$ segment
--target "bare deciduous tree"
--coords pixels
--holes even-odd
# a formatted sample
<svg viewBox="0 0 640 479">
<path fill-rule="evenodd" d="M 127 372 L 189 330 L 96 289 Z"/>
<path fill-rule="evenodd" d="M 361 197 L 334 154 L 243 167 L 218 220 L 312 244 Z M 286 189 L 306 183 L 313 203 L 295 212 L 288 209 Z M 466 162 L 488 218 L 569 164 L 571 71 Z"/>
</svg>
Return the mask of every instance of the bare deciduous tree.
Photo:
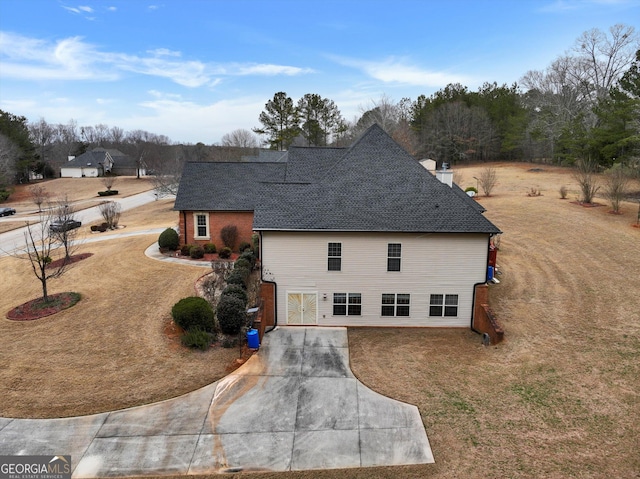
<svg viewBox="0 0 640 479">
<path fill-rule="evenodd" d="M 578 183 L 582 194 L 581 201 L 585 203 L 592 203 L 593 199 L 600 188 L 597 181 L 596 172 L 597 165 L 591 160 L 580 159 L 576 163 L 576 168 L 573 173 L 573 177 Z"/>
<path fill-rule="evenodd" d="M 497 170 L 493 167 L 484 167 L 479 174 L 478 179 L 479 184 L 484 193 L 486 197 L 490 196 L 497 183 Z"/>
<path fill-rule="evenodd" d="M 121 215 L 121 204 L 113 201 L 108 201 L 106 202 L 102 202 L 99 206 L 99 210 L 106 224 L 109 229 L 116 229 Z"/>
<path fill-rule="evenodd" d="M 107 188 L 107 191 L 111 191 L 111 189 L 116 182 L 117 178 L 113 176 L 106 176 L 101 179 L 102 184 Z"/>
<path fill-rule="evenodd" d="M 151 178 L 157 196 L 159 197 L 178 194 L 177 193 L 184 163 L 184 158 L 177 151 L 173 160 L 169 160 L 159 165 L 155 173 Z"/>
<path fill-rule="evenodd" d="M 233 131 L 222 136 L 221 141 L 221 146 L 232 147 L 256 148 L 260 145 L 257 138 L 251 131 L 244 129 L 237 129 Z"/>
<path fill-rule="evenodd" d="M 50 196 L 49 192 L 41 185 L 35 185 L 29 189 L 30 196 L 34 204 L 38 205 L 38 211 L 41 212 L 42 210 L 42 204 L 47 201 Z"/>
<path fill-rule="evenodd" d="M 621 201 L 625 198 L 629 181 L 627 172 L 622 168 L 614 168 L 607 172 L 604 190 L 604 194 L 611 204 L 614 213 L 619 213 Z"/>
<path fill-rule="evenodd" d="M 76 249 L 76 241 L 78 229 L 74 228 L 69 228 L 63 227 L 57 231 L 48 233 L 61 245 L 65 252 L 64 261 L 70 260 L 74 250 Z M 58 224 L 65 225 L 75 221 L 75 210 L 73 206 L 66 195 L 58 200 L 51 210 L 53 221 Z"/>
<path fill-rule="evenodd" d="M 19 254 L 14 255 L 19 258 L 23 258 L 26 256 L 30 263 L 34 274 L 40 282 L 42 289 L 42 298 L 45 303 L 49 300 L 48 293 L 48 280 L 61 277 L 68 269 L 71 263 L 67 261 L 58 261 L 54 262 L 53 256 L 58 248 L 56 237 L 50 233 L 51 214 L 46 212 L 40 212 L 39 223 L 31 223 L 27 222 L 27 227 L 24 234 L 25 242 L 24 257 Z"/>
</svg>

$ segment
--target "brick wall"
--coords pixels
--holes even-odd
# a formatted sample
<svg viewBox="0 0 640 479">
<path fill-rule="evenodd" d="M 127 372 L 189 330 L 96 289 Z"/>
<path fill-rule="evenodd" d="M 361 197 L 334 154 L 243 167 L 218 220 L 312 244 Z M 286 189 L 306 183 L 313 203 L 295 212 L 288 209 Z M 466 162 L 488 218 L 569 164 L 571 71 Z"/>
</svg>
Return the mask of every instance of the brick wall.
<svg viewBox="0 0 640 479">
<path fill-rule="evenodd" d="M 489 336 L 490 344 L 496 344 L 500 342 L 504 339 L 504 332 L 502 328 L 494 314 L 490 309 L 488 304 L 489 290 L 488 284 L 477 285 L 475 291 L 475 296 L 473 318 L 473 329 L 481 333 L 485 333 Z"/>
<path fill-rule="evenodd" d="M 228 225 L 235 225 L 238 229 L 238 241 L 233 249 L 236 250 L 241 242 L 246 242 L 251 243 L 253 219 L 253 212 L 209 212 L 209 224 L 210 240 L 194 240 L 194 211 L 181 212 L 179 221 L 180 229 L 180 243 L 197 244 L 214 243 L 218 249 L 224 247 L 220 234 L 221 229 Z"/>
</svg>

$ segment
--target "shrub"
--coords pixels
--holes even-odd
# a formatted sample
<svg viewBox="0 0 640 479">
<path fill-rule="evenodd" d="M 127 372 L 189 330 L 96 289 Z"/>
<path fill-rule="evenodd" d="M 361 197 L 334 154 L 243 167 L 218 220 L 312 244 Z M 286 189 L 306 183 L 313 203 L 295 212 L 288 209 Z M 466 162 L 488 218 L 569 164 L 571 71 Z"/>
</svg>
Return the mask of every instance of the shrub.
<svg viewBox="0 0 640 479">
<path fill-rule="evenodd" d="M 487 166 L 480 172 L 478 180 L 481 187 L 486 197 L 490 196 L 497 183 L 497 170 L 493 167 Z"/>
<path fill-rule="evenodd" d="M 204 252 L 207 254 L 215 254 L 217 251 L 215 244 L 211 243 L 206 243 L 204 246 Z"/>
<path fill-rule="evenodd" d="M 239 258 L 235 261 L 234 265 L 234 269 L 239 269 L 243 268 L 249 270 L 250 272 L 251 268 L 251 264 L 247 259 L 243 258 Z"/>
<path fill-rule="evenodd" d="M 560 197 L 561 199 L 565 199 L 567 198 L 568 190 L 566 186 L 564 185 L 562 185 L 559 190 Z"/>
<path fill-rule="evenodd" d="M 476 195 L 478 192 L 477 188 L 471 186 L 469 187 L 468 187 L 464 190 L 465 192 L 466 193 L 470 191 L 473 191 Z"/>
<path fill-rule="evenodd" d="M 210 334 L 206 332 L 199 329 L 194 329 L 186 332 L 181 336 L 181 341 L 184 346 L 191 348 L 203 350 L 207 350 L 211 342 L 211 338 Z"/>
<path fill-rule="evenodd" d="M 191 244 L 185 244 L 180 248 L 181 254 L 181 255 L 185 256 L 189 256 L 190 255 L 190 251 L 193 245 Z"/>
<path fill-rule="evenodd" d="M 160 235 L 158 241 L 159 247 L 162 249 L 168 249 L 174 251 L 178 249 L 179 243 L 179 236 L 177 232 L 172 228 L 166 228 Z"/>
<path fill-rule="evenodd" d="M 252 250 L 248 250 L 244 252 L 239 256 L 238 260 L 244 260 L 248 261 L 251 270 L 255 265 L 256 259 L 255 255 Z"/>
<path fill-rule="evenodd" d="M 592 203 L 593 199 L 600 188 L 597 181 L 596 174 L 597 165 L 594 161 L 581 159 L 576 162 L 576 168 L 573 173 L 573 177 L 579 184 L 582 195 L 581 201 L 588 204 Z"/>
<path fill-rule="evenodd" d="M 255 258 L 259 258 L 259 238 L 260 238 L 258 234 L 254 233 L 252 236 L 252 240 L 253 252 L 255 256 Z"/>
<path fill-rule="evenodd" d="M 228 247 L 224 247 L 223 249 L 218 252 L 219 257 L 223 259 L 227 259 L 231 257 L 231 253 L 232 253 L 231 249 Z"/>
<path fill-rule="evenodd" d="M 238 230 L 237 226 L 233 225 L 227 225 L 222 228 L 220 235 L 223 242 L 225 246 L 233 250 L 238 238 Z"/>
<path fill-rule="evenodd" d="M 198 329 L 202 331 L 213 332 L 215 328 L 214 313 L 209 303 L 204 299 L 200 297 L 188 297 L 180 300 L 172 307 L 171 314 L 175 323 L 184 330 L 187 331 Z"/>
<path fill-rule="evenodd" d="M 199 245 L 195 245 L 190 248 L 189 252 L 189 256 L 194 259 L 200 259 L 204 257 L 205 251 L 203 247 Z"/>
<path fill-rule="evenodd" d="M 244 288 L 238 285 L 230 284 L 222 291 L 222 295 L 228 295 L 236 297 L 244 302 L 245 308 L 248 301 L 248 295 Z"/>
<path fill-rule="evenodd" d="M 107 196 L 116 195 L 118 194 L 118 190 L 109 190 L 105 191 L 99 191 L 98 194 L 100 196 Z"/>
<path fill-rule="evenodd" d="M 216 309 L 217 320 L 221 330 L 224 333 L 230 335 L 239 333 L 246 320 L 245 303 L 237 297 L 229 295 L 222 295 Z"/>
<path fill-rule="evenodd" d="M 0 188 L 0 202 L 2 202 L 8 199 L 11 193 L 10 191 L 4 188 Z"/>
<path fill-rule="evenodd" d="M 242 272 L 247 270 L 242 270 L 234 270 L 229 276 L 226 280 L 227 285 L 237 285 L 245 289 L 246 289 L 246 283 L 245 274 Z"/>
<path fill-rule="evenodd" d="M 241 242 L 238 249 L 240 253 L 244 252 L 244 251 L 252 249 L 251 248 L 251 244 L 245 241 Z"/>
</svg>

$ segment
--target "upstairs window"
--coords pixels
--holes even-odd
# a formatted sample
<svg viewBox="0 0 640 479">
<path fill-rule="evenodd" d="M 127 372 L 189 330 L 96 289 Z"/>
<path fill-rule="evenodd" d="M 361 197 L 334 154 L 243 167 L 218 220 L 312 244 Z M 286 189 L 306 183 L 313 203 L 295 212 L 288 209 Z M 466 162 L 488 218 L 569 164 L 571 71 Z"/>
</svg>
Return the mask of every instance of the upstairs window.
<svg viewBox="0 0 640 479">
<path fill-rule="evenodd" d="M 328 271 L 341 271 L 341 243 L 328 243 Z"/>
<path fill-rule="evenodd" d="M 362 302 L 360 293 L 334 293 L 333 298 L 333 315 L 357 316 L 361 316 L 361 306 Z"/>
<path fill-rule="evenodd" d="M 401 271 L 401 244 L 397 243 L 388 243 L 388 252 L 387 271 Z"/>
<path fill-rule="evenodd" d="M 381 316 L 410 316 L 410 294 L 382 294 L 382 303 Z"/>
<path fill-rule="evenodd" d="M 430 305 L 429 316 L 437 316 L 454 317 L 458 316 L 458 294 L 449 294 L 445 295 L 441 294 L 430 294 Z"/>
</svg>

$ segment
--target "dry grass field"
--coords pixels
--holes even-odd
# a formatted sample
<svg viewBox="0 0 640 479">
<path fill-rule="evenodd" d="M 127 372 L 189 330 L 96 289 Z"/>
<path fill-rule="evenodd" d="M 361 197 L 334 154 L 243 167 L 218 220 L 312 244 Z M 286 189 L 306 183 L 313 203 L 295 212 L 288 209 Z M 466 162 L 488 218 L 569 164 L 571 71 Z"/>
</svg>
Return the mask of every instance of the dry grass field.
<svg viewBox="0 0 640 479">
<path fill-rule="evenodd" d="M 573 203 L 579 192 L 567 169 L 525 164 L 500 164 L 498 168 L 498 184 L 492 197 L 479 199 L 488 211 L 484 214 L 503 230 L 498 259 L 501 284 L 491 286 L 491 305 L 505 329 L 505 341 L 494 347 L 482 347 L 480 337 L 469 330 L 349 329 L 351 367 L 359 379 L 378 392 L 418 406 L 437 462 L 432 465 L 363 469 L 254 474 L 256 478 L 567 478 L 640 478 L 640 229 L 634 228 L 638 203 L 624 202 L 621 215 L 611 215 L 604 199 L 596 200 L 604 206 L 588 208 Z M 53 283 L 53 291 L 76 290 L 84 295 L 81 302 L 69 310 L 28 325 L 0 319 L 0 416 L 50 417 L 85 414 L 167 398 L 197 388 L 221 376 L 232 355 L 221 349 L 198 354 L 179 349 L 162 335 L 172 303 L 193 292 L 193 283 L 202 271 L 192 267 L 161 264 L 143 257 L 143 249 L 157 238 L 144 236 L 85 245 L 82 249 L 95 254 Z M 1 258 L 0 311 L 4 311 L 39 294 L 35 278 L 24 272 L 25 264 L 13 258 Z M 121 222 L 133 228 L 137 217 L 155 226 L 169 226 L 178 219 L 165 203 L 157 202 Z M 462 168 L 462 186 L 474 186 L 479 167 Z M 560 200 L 558 191 L 563 184 L 569 188 L 568 200 Z M 531 188 L 540 189 L 543 196 L 527 197 Z"/>
</svg>

